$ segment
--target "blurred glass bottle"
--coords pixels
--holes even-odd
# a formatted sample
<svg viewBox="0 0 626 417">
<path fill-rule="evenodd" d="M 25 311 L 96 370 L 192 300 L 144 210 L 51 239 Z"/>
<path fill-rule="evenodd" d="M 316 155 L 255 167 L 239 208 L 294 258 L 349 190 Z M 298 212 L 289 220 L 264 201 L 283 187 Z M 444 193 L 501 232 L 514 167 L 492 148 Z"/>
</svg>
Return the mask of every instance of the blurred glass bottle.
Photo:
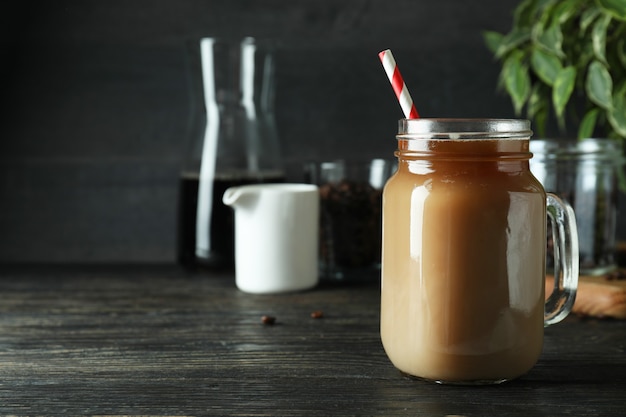
<svg viewBox="0 0 626 417">
<path fill-rule="evenodd" d="M 530 141 L 530 151 L 534 154 L 529 164 L 533 174 L 542 184 L 546 191 L 555 193 L 572 205 L 576 215 L 579 243 L 580 274 L 585 275 L 601 275 L 614 271 L 618 267 L 615 256 L 618 207 L 618 170 L 622 167 L 623 161 L 618 142 L 608 139 L 587 138 L 579 141 L 565 141 L 554 139 L 534 139 Z M 548 238 L 548 250 L 553 250 L 550 232 Z M 552 267 L 552 258 L 548 256 L 548 268 Z"/>
<path fill-rule="evenodd" d="M 285 178 L 274 116 L 274 59 L 269 47 L 248 37 L 237 41 L 209 38 L 201 39 L 199 45 L 195 43 L 188 54 L 191 94 L 191 141 L 187 159 L 183 164 L 180 179 L 178 214 L 178 227 L 177 256 L 180 264 L 190 267 L 202 265 L 212 268 L 232 268 L 234 264 L 234 223 L 232 209 L 222 204 L 222 195 L 228 187 L 252 183 L 283 182 Z"/>
</svg>

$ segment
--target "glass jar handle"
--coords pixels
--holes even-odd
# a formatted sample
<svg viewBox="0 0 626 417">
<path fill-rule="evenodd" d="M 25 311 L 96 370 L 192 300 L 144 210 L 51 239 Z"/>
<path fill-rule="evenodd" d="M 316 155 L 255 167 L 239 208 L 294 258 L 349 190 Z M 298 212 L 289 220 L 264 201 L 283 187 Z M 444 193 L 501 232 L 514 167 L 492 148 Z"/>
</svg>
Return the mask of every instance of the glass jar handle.
<svg viewBox="0 0 626 417">
<path fill-rule="evenodd" d="M 545 304 L 544 325 L 548 326 L 559 322 L 565 318 L 572 309 L 575 299 L 578 284 L 579 266 L 579 259 L 578 236 L 574 211 L 568 203 L 551 193 L 547 193 L 547 212 L 552 229 L 554 253 L 554 287 Z"/>
</svg>

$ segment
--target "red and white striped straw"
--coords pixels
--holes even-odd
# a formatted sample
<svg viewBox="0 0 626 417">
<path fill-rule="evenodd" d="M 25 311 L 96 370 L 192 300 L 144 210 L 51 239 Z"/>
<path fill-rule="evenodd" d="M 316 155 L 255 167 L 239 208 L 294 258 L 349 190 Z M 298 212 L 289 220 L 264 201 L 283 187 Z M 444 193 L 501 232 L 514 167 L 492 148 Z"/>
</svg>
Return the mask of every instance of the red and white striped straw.
<svg viewBox="0 0 626 417">
<path fill-rule="evenodd" d="M 387 49 L 379 53 L 379 57 L 402 109 L 404 114 L 407 119 L 416 119 L 420 117 L 414 104 L 409 92 L 393 57 L 391 50 Z"/>
</svg>

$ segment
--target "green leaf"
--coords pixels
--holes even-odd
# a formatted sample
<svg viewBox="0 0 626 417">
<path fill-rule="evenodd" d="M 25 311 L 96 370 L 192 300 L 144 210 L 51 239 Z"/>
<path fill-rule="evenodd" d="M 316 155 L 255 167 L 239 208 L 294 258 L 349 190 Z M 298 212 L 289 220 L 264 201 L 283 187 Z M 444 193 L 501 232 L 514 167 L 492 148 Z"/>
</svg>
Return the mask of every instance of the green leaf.
<svg viewBox="0 0 626 417">
<path fill-rule="evenodd" d="M 612 19 L 610 15 L 604 15 L 594 24 L 591 35 L 592 35 L 592 41 L 594 53 L 596 58 L 607 65 L 606 54 L 606 46 L 607 30 L 611 20 Z"/>
<path fill-rule="evenodd" d="M 549 87 L 542 83 L 536 83 L 533 87 L 527 103 L 526 116 L 534 121 L 536 131 L 541 137 L 545 136 L 548 113 L 550 105 L 549 101 L 546 98 Z"/>
<path fill-rule="evenodd" d="M 616 18 L 622 20 L 626 20 L 626 2 L 623 0 L 596 0 L 596 3 L 604 10 Z"/>
<path fill-rule="evenodd" d="M 593 136 L 593 132 L 594 132 L 597 119 L 600 111 L 598 108 L 594 108 L 586 113 L 581 122 L 579 126 L 578 135 L 579 139 L 589 138 Z"/>
<path fill-rule="evenodd" d="M 545 137 L 547 132 L 546 128 L 547 124 L 548 116 L 548 112 L 547 108 L 542 108 L 534 117 L 535 124 L 537 127 L 537 135 L 540 137 Z"/>
<path fill-rule="evenodd" d="M 601 9 L 597 7 L 593 6 L 587 9 L 582 12 L 580 20 L 580 28 L 584 33 L 587 29 L 593 22 L 601 13 Z"/>
<path fill-rule="evenodd" d="M 588 66 L 595 58 L 593 43 L 589 36 L 579 40 L 579 47 L 578 54 L 575 59 L 576 66 L 582 70 Z"/>
<path fill-rule="evenodd" d="M 568 66 L 559 71 L 555 80 L 552 92 L 552 99 L 555 111 L 555 112 L 562 128 L 565 124 L 563 119 L 564 111 L 570 98 L 574 88 L 576 77 L 576 69 L 572 66 Z"/>
<path fill-rule="evenodd" d="M 535 10 L 535 0 L 524 0 L 515 8 L 514 15 L 514 27 L 522 27 L 531 26 L 534 22 L 533 18 Z"/>
<path fill-rule="evenodd" d="M 617 45 L 617 54 L 620 61 L 623 67 L 626 68 L 626 39 L 622 38 L 623 39 L 620 39 Z"/>
<path fill-rule="evenodd" d="M 522 61 L 523 57 L 523 53 L 520 51 L 514 51 L 505 61 L 503 65 L 502 75 L 506 89 L 512 99 L 516 113 L 520 114 L 523 107 L 530 93 L 531 85 L 530 77 L 527 68 Z"/>
<path fill-rule="evenodd" d="M 604 65 L 600 61 L 594 60 L 589 66 L 586 81 L 585 88 L 589 99 L 600 107 L 609 110 L 612 106 L 612 79 L 610 74 Z"/>
<path fill-rule="evenodd" d="M 533 87 L 527 103 L 527 107 L 526 111 L 527 117 L 531 119 L 535 118 L 535 115 L 549 106 L 549 102 L 547 104 L 545 98 L 547 93 L 543 90 L 547 87 L 540 83 L 536 83 Z"/>
<path fill-rule="evenodd" d="M 531 61 L 531 66 L 538 77 L 548 85 L 553 86 L 558 73 L 562 68 L 561 62 L 556 56 L 541 49 L 534 49 L 531 54 L 530 63 Z"/>
<path fill-rule="evenodd" d="M 613 97 L 612 107 L 611 111 L 607 112 L 609 122 L 615 131 L 622 137 L 626 137 L 626 81 L 618 90 Z"/>
<path fill-rule="evenodd" d="M 538 29 L 543 30 L 553 20 L 552 18 L 554 15 L 553 11 L 555 7 L 561 0 L 551 0 L 549 1 L 544 1 L 543 4 L 538 5 L 537 10 L 536 16 L 534 17 L 535 21 L 532 24 Z"/>
<path fill-rule="evenodd" d="M 503 37 L 499 46 L 495 53 L 496 58 L 501 58 L 508 53 L 518 47 L 522 44 L 530 39 L 530 30 L 514 29 Z"/>
<path fill-rule="evenodd" d="M 500 46 L 504 37 L 502 34 L 494 31 L 483 31 L 482 33 L 484 42 L 490 51 L 494 54 L 496 53 Z"/>
<path fill-rule="evenodd" d="M 536 26 L 540 20 L 542 25 L 548 20 L 551 15 L 549 12 L 555 3 L 556 3 L 562 0 L 525 0 L 517 6 L 514 13 L 514 27 L 529 27 Z"/>
<path fill-rule="evenodd" d="M 547 51 L 552 53 L 559 57 L 563 57 L 564 55 L 562 48 L 563 40 L 563 34 L 560 25 L 556 24 L 553 24 L 546 30 L 537 35 L 536 42 Z"/>
<path fill-rule="evenodd" d="M 564 0 L 566 1 L 561 1 L 556 4 L 551 14 L 553 18 L 553 24 L 557 24 L 561 25 L 567 22 L 571 18 L 578 15 L 581 8 L 586 1 L 587 0 Z"/>
</svg>

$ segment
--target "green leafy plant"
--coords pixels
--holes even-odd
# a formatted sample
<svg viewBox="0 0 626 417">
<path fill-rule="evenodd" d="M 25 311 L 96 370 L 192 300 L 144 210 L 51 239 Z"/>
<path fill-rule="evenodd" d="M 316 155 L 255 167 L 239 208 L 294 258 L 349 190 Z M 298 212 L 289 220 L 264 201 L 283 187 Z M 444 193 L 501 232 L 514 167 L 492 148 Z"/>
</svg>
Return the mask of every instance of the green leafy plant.
<svg viewBox="0 0 626 417">
<path fill-rule="evenodd" d="M 545 137 L 547 124 L 550 117 L 555 117 L 562 134 L 572 127 L 577 128 L 579 138 L 592 137 L 595 132 L 609 138 L 626 139 L 626 0 L 523 0 L 515 10 L 513 26 L 509 33 L 503 34 L 486 30 L 483 35 L 486 44 L 502 66 L 498 85 L 508 93 L 518 116 L 524 110 L 528 118 L 532 119 L 539 135 Z"/>
</svg>

